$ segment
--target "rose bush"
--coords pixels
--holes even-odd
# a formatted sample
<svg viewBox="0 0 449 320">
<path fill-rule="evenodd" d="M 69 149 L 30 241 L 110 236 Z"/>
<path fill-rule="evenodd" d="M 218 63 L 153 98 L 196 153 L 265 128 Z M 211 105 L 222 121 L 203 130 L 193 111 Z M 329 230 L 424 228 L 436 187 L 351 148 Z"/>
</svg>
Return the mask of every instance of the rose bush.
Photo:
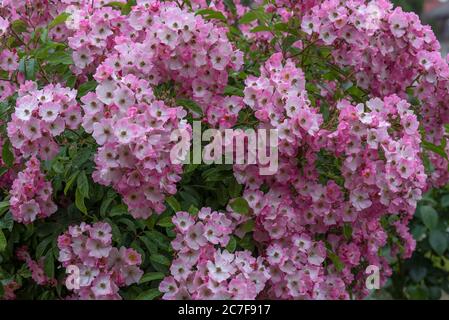
<svg viewBox="0 0 449 320">
<path fill-rule="evenodd" d="M 446 132 L 449 121 L 449 66 L 430 27 L 422 25 L 417 16 L 394 7 L 388 0 L 221 1 L 191 0 L 170 1 L 5 0 L 0 3 L 0 138 L 1 152 L 0 187 L 0 296 L 6 299 L 362 299 L 371 294 L 366 284 L 368 266 L 378 268 L 381 286 L 386 284 L 397 264 L 411 257 L 417 243 L 408 229 L 422 194 L 449 181 Z M 177 142 L 171 135 L 180 129 L 191 139 L 196 120 L 206 129 L 272 129 L 278 132 L 278 171 L 262 174 L 267 163 L 239 164 L 179 164 L 171 156 Z M 446 231 L 440 228 L 429 244 L 440 254 L 446 253 Z M 418 211 L 425 224 L 434 223 L 431 210 L 424 204 Z"/>
</svg>

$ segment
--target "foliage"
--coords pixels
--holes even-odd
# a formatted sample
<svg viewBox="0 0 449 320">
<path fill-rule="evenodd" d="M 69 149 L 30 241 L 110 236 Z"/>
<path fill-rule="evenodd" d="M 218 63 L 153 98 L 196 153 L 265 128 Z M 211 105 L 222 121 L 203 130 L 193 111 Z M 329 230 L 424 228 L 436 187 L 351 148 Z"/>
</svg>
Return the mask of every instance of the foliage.
<svg viewBox="0 0 449 320">
<path fill-rule="evenodd" d="M 382 283 L 393 298 L 437 298 L 447 287 L 449 189 L 433 189 L 418 203 L 424 190 L 445 185 L 449 178 L 446 133 L 449 65 L 438 55 L 436 38 L 411 15 L 380 2 L 298 1 L 197 1 L 80 1 L 75 5 L 35 0 L 0 5 L 0 166 L 0 297 L 7 299 L 161 299 L 245 299 L 266 298 L 289 299 L 363 299 L 369 294 L 365 271 L 369 265 L 380 266 Z M 176 128 L 193 137 L 197 120 L 202 121 L 202 133 L 211 128 L 234 129 L 238 138 L 245 129 L 272 129 L 279 133 L 279 170 L 263 175 L 267 163 L 235 164 L 183 164 L 173 161 L 171 136 Z M 72 264 L 82 271 L 80 289 L 70 287 Z M 418 243 L 416 252 L 408 227 Z M 183 155 L 190 154 L 187 142 Z"/>
</svg>

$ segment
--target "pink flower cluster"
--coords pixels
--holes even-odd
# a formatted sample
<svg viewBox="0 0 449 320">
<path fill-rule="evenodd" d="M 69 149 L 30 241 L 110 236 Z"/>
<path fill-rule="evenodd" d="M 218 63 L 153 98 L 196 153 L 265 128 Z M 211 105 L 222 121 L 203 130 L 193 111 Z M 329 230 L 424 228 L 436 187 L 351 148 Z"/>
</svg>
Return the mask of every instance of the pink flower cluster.
<svg viewBox="0 0 449 320">
<path fill-rule="evenodd" d="M 18 57 L 17 52 L 6 49 L 4 50 L 0 48 L 0 70 L 6 73 L 10 78 L 13 73 L 17 70 L 19 65 Z M 0 80 L 0 102 L 5 100 L 10 96 L 14 94 L 16 88 L 13 82 L 1 79 Z M 0 16 L 0 40 L 2 40 L 2 21 Z"/>
<path fill-rule="evenodd" d="M 16 255 L 19 260 L 25 262 L 31 272 L 31 276 L 34 281 L 39 285 L 44 286 L 56 286 L 58 280 L 50 278 L 45 274 L 44 269 L 44 263 L 45 257 L 41 257 L 38 261 L 33 260 L 30 255 L 27 246 L 22 246 L 16 250 Z"/>
<path fill-rule="evenodd" d="M 100 222 L 90 225 L 83 222 L 79 225 L 69 227 L 68 231 L 58 237 L 58 246 L 60 250 L 59 256 L 59 260 L 65 268 L 71 267 L 79 270 L 74 275 L 79 275 L 79 279 L 74 279 L 73 288 L 74 294 L 73 298 L 88 300 L 93 299 L 100 300 L 121 299 L 118 292 L 120 287 L 127 286 L 139 282 L 143 272 L 139 267 L 141 263 L 141 256 L 133 249 L 122 247 L 118 249 L 112 246 L 112 238 L 111 227 L 108 223 Z"/>
<path fill-rule="evenodd" d="M 244 102 L 255 112 L 255 116 L 259 121 L 279 130 L 279 153 L 289 156 L 294 156 L 297 152 L 298 148 L 303 142 L 303 136 L 309 135 L 314 136 L 318 131 L 323 121 L 322 116 L 317 110 L 311 107 L 305 88 L 305 81 L 304 74 L 301 69 L 296 68 L 295 63 L 291 60 L 287 60 L 284 64 L 282 53 L 276 53 L 267 61 L 261 71 L 261 76 L 257 78 L 253 76 L 249 76 L 245 82 L 246 83 Z"/>
<path fill-rule="evenodd" d="M 72 27 L 78 30 L 68 43 L 74 51 L 73 55 L 76 67 L 81 71 L 87 67 L 98 66 L 96 62 L 104 60 L 96 69 L 95 78 L 101 82 L 114 75 L 123 77 L 130 74 L 149 81 L 153 86 L 169 81 L 175 81 L 178 96 L 185 96 L 193 99 L 200 104 L 210 123 L 216 125 L 221 121 L 235 123 L 241 102 L 237 96 L 230 101 L 221 96 L 227 83 L 229 69 L 238 70 L 243 63 L 243 53 L 234 49 L 226 36 L 227 30 L 205 21 L 199 16 L 177 7 L 175 3 L 154 1 L 138 1 L 138 5 L 133 8 L 129 16 L 120 16 L 118 11 L 107 8 L 87 12 L 81 11 L 72 11 Z"/>
<path fill-rule="evenodd" d="M 76 99 L 76 90 L 65 88 L 58 84 L 54 85 L 50 84 L 39 90 L 36 83 L 29 81 L 20 87 L 16 105 L 15 111 L 12 115 L 12 120 L 8 123 L 7 130 L 8 136 L 14 148 L 18 149 L 24 157 L 28 157 L 32 155 L 38 155 L 41 159 L 46 160 L 52 159 L 59 151 L 59 147 L 54 138 L 64 132 L 66 128 L 74 130 L 78 128 L 82 120 L 81 109 Z"/>
<path fill-rule="evenodd" d="M 171 151 L 176 142 L 171 140 L 171 135 L 174 130 L 181 130 L 186 133 L 190 132 L 190 125 L 183 119 L 187 113 L 181 108 L 172 108 L 167 106 L 161 101 L 155 100 L 152 89 L 146 80 L 140 80 L 131 74 L 119 79 L 107 79 L 101 82 L 97 88 L 96 93 L 90 93 L 82 98 L 84 113 L 83 126 L 87 132 L 91 133 L 100 146 L 95 159 L 97 169 L 93 174 L 94 181 L 104 185 L 111 185 L 123 196 L 124 202 L 128 205 L 129 211 L 135 218 L 148 218 L 153 212 L 160 213 L 166 209 L 163 203 L 166 194 L 176 194 L 176 183 L 181 180 L 182 165 L 172 163 Z"/>
<path fill-rule="evenodd" d="M 238 215 L 231 213 L 221 213 L 208 208 L 203 208 L 194 216 L 186 212 L 178 212 L 173 219 L 177 234 L 176 239 L 172 241 L 172 246 L 177 253 L 170 268 L 171 276 L 167 277 L 161 282 L 159 290 L 164 293 L 163 299 L 193 299 L 197 300 L 212 299 L 255 299 L 264 288 L 266 282 L 269 278 L 269 272 L 264 266 L 262 257 L 255 259 L 248 250 L 232 253 L 219 247 L 225 247 L 230 240 L 230 236 L 235 230 Z"/>
<path fill-rule="evenodd" d="M 441 57 L 439 44 L 429 25 L 424 27 L 415 13 L 404 13 L 400 7 L 394 9 L 389 0 L 370 1 L 358 0 L 343 2 L 336 0 L 327 0 L 319 3 L 308 12 L 302 21 L 302 30 L 313 37 L 319 39 L 322 44 L 333 46 L 332 55 L 337 65 L 354 69 L 357 85 L 368 90 L 375 96 L 382 97 L 397 93 L 401 98 L 407 98 L 407 89 L 411 88 L 422 104 L 420 111 L 423 118 L 422 124 L 426 132 L 426 140 L 439 145 L 445 131 L 443 125 L 449 122 L 449 108 L 446 102 L 449 97 L 449 67 L 447 61 Z M 448 180 L 447 161 L 433 153 L 428 155 L 436 168 L 429 180 L 435 185 L 444 185 Z"/>
<path fill-rule="evenodd" d="M 4 292 L 3 296 L 0 297 L 0 300 L 15 300 L 16 298 L 16 296 L 15 291 L 19 289 L 21 287 L 20 286 L 16 281 L 12 280 L 10 281 L 9 281 L 5 284 L 4 282 L 3 286 Z"/>
<path fill-rule="evenodd" d="M 415 244 L 407 229 L 407 225 L 426 186 L 426 177 L 420 156 L 420 137 L 417 118 L 407 102 L 396 96 L 389 96 L 383 100 L 376 98 L 370 100 L 365 104 L 354 105 L 344 100 L 339 102 L 333 116 L 338 116 L 337 126 L 326 130 L 321 114 L 311 106 L 304 88 L 304 75 L 289 60 L 283 61 L 282 56 L 275 54 L 261 69 L 261 77 L 248 79 L 245 91 L 245 101 L 255 112 L 263 127 L 279 128 L 279 172 L 273 176 L 260 176 L 257 166 L 235 166 L 235 175 L 238 181 L 247 187 L 244 195 L 256 217 L 255 240 L 264 245 L 266 258 L 270 266 L 271 279 L 266 289 L 269 296 L 286 299 L 290 298 L 329 299 L 349 298 L 350 286 L 355 296 L 362 297 L 367 293 L 364 284 L 364 270 L 355 272 L 355 266 L 381 265 L 382 282 L 391 272 L 386 260 L 378 251 L 387 244 L 387 231 L 383 225 L 387 217 L 392 216 L 392 221 L 386 222 L 402 242 L 393 246 L 394 255 L 402 247 L 400 254 L 406 257 L 410 256 Z M 265 184 L 271 188 L 266 194 L 259 190 Z M 351 235 L 344 236 L 344 229 L 351 230 Z"/>
<path fill-rule="evenodd" d="M 6 38 L 12 38 L 23 43 L 27 43 L 30 48 L 35 44 L 28 44 L 34 32 L 40 27 L 45 27 L 56 17 L 65 10 L 67 3 L 72 2 L 80 3 L 77 1 L 66 0 L 53 2 L 46 0 L 3 0 L 0 4 L 0 40 L 2 44 L 0 47 L 0 71 L 5 71 L 8 79 L 0 79 L 0 101 L 4 101 L 16 92 L 18 84 L 24 82 L 24 75 L 17 72 L 19 68 L 19 61 L 16 49 L 10 50 L 6 48 Z M 59 24 L 48 30 L 48 38 L 57 41 L 61 42 L 67 39 L 68 30 L 64 24 Z M 14 22 L 25 29 L 21 32 L 11 32 L 11 24 Z M 23 44 L 20 49 L 26 49 Z"/>
<path fill-rule="evenodd" d="M 35 157 L 33 157 L 26 162 L 24 171 L 18 173 L 18 175 L 12 185 L 10 192 L 11 197 L 9 201 L 10 203 L 10 209 L 14 220 L 21 223 L 28 224 L 33 222 L 38 218 L 44 218 L 48 217 L 57 211 L 57 207 L 52 199 L 52 195 L 53 191 L 51 183 L 45 179 L 45 177 L 40 168 L 40 161 Z"/>
<path fill-rule="evenodd" d="M 26 31 L 22 33 L 25 41 L 29 40 L 32 32 L 39 27 L 44 27 L 63 11 L 69 2 L 70 3 L 92 2 L 88 0 L 64 0 L 53 2 L 46 0 L 3 0 L 0 4 L 0 16 L 8 22 L 11 22 L 21 20 L 26 28 Z M 49 30 L 48 36 L 55 41 L 64 41 L 67 37 L 67 29 L 62 23 Z M 7 31 L 8 23 L 2 22 L 0 17 L 0 36 Z"/>
</svg>

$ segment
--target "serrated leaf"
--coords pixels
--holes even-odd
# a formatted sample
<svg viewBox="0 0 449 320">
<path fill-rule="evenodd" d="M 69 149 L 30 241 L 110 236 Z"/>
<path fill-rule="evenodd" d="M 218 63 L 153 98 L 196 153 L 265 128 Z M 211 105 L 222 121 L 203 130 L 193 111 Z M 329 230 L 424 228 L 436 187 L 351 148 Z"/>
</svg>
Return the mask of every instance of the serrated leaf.
<svg viewBox="0 0 449 320">
<path fill-rule="evenodd" d="M 232 236 L 229 241 L 226 247 L 226 251 L 227 250 L 231 253 L 232 253 L 236 250 L 237 242 L 235 238 L 235 237 Z"/>
<path fill-rule="evenodd" d="M 254 33 L 261 32 L 269 32 L 271 31 L 270 27 L 262 25 L 260 25 L 250 30 L 250 32 Z"/>
<path fill-rule="evenodd" d="M 167 266 L 170 266 L 171 263 L 169 259 L 163 255 L 159 254 L 155 254 L 150 256 L 150 260 L 157 263 Z"/>
<path fill-rule="evenodd" d="M 9 201 L 3 201 L 1 202 L 0 203 L 0 216 L 5 210 L 6 212 L 7 207 L 8 209 L 10 205 Z"/>
<path fill-rule="evenodd" d="M 338 272 L 342 271 L 344 267 L 344 265 L 338 255 L 337 255 L 330 250 L 328 250 L 328 256 L 332 262 Z"/>
<path fill-rule="evenodd" d="M 244 93 L 242 89 L 240 88 L 229 85 L 225 87 L 224 91 L 224 95 L 231 96 L 237 96 L 244 97 Z"/>
<path fill-rule="evenodd" d="M 449 195 L 444 195 L 441 199 L 441 205 L 442 207 L 447 208 L 449 207 Z"/>
<path fill-rule="evenodd" d="M 163 273 L 159 272 L 150 272 L 145 274 L 144 274 L 140 280 L 139 284 L 142 284 L 156 280 L 160 280 L 164 278 L 165 276 Z"/>
<path fill-rule="evenodd" d="M 139 238 L 151 254 L 157 254 L 157 246 L 156 244 L 152 242 L 150 238 L 146 236 L 139 236 Z"/>
<path fill-rule="evenodd" d="M 153 300 L 162 294 L 158 289 L 154 288 L 145 291 L 139 294 L 136 298 L 136 300 Z"/>
<path fill-rule="evenodd" d="M 181 206 L 177 200 L 174 196 L 169 196 L 171 197 L 166 198 L 166 200 L 165 200 L 170 207 L 172 208 L 175 213 L 180 211 L 182 210 Z"/>
<path fill-rule="evenodd" d="M 430 142 L 426 141 L 422 141 L 421 145 L 422 145 L 423 148 L 433 152 L 439 155 L 445 159 L 446 159 L 447 161 L 448 157 L 443 146 L 438 146 Z"/>
<path fill-rule="evenodd" d="M 75 171 L 77 172 L 73 173 L 67 182 L 64 189 L 64 193 L 66 196 L 68 192 L 71 187 L 76 179 L 79 173 L 79 171 Z"/>
<path fill-rule="evenodd" d="M 36 60 L 34 59 L 29 59 L 25 60 L 25 75 L 27 80 L 35 80 L 36 70 Z"/>
<path fill-rule="evenodd" d="M 77 190 L 79 190 L 79 193 L 85 198 L 89 198 L 89 184 L 87 176 L 85 171 L 81 171 L 78 176 L 77 179 Z"/>
<path fill-rule="evenodd" d="M 3 145 L 2 152 L 2 159 L 6 165 L 7 167 L 11 168 L 14 164 L 14 154 L 13 154 L 11 142 L 10 142 L 8 138 L 4 143 Z"/>
<path fill-rule="evenodd" d="M 345 238 L 345 239 L 349 241 L 352 237 L 352 232 L 353 232 L 352 228 L 350 224 L 344 224 L 343 229 L 343 234 Z"/>
<path fill-rule="evenodd" d="M 87 214 L 87 209 L 84 202 L 84 197 L 80 192 L 78 188 L 77 187 L 75 194 L 75 204 L 76 206 L 82 213 Z"/>
<path fill-rule="evenodd" d="M 239 24 L 248 24 L 257 19 L 258 17 L 257 13 L 254 11 L 250 11 L 245 14 L 239 19 Z"/>
<path fill-rule="evenodd" d="M 115 198 L 116 197 L 116 193 L 112 190 L 108 190 L 108 191 L 105 198 L 103 200 L 100 207 L 100 214 L 101 216 L 105 216 L 108 209 L 110 205 Z"/>
<path fill-rule="evenodd" d="M 426 205 L 420 207 L 420 215 L 423 222 L 428 228 L 432 230 L 433 229 L 437 227 L 439 218 L 438 219 L 438 214 L 434 208 L 430 206 Z"/>
<path fill-rule="evenodd" d="M 191 100 L 187 99 L 179 99 L 175 101 L 178 105 L 184 107 L 198 115 L 201 116 L 203 115 L 203 112 L 200 106 L 195 102 Z"/>
<path fill-rule="evenodd" d="M 95 81 L 89 81 L 82 84 L 78 87 L 78 97 L 80 98 L 87 94 L 89 92 L 95 91 L 97 84 L 97 82 Z"/>
<path fill-rule="evenodd" d="M 237 213 L 243 214 L 244 215 L 248 215 L 249 213 L 249 206 L 247 201 L 243 198 L 240 197 L 235 199 L 230 203 L 231 208 Z"/>
<path fill-rule="evenodd" d="M 241 230 L 242 230 L 246 233 L 251 232 L 254 230 L 255 225 L 255 221 L 251 219 L 247 221 L 240 226 Z"/>
<path fill-rule="evenodd" d="M 5 250 L 7 245 L 7 241 L 5 236 L 2 230 L 0 228 L 0 252 L 3 252 Z"/>
<path fill-rule="evenodd" d="M 52 251 L 50 249 L 45 256 L 44 267 L 45 274 L 50 278 L 54 278 L 54 256 Z"/>
<path fill-rule="evenodd" d="M 12 30 L 17 33 L 21 33 L 27 31 L 27 24 L 22 20 L 16 20 L 12 22 L 11 25 Z"/>
<path fill-rule="evenodd" d="M 48 27 L 50 30 L 58 25 L 59 25 L 63 23 L 70 17 L 70 13 L 66 12 L 63 12 L 56 17 L 49 23 Z"/>
<path fill-rule="evenodd" d="M 57 51 L 49 56 L 46 61 L 48 64 L 53 65 L 58 65 L 60 64 L 65 65 L 69 65 L 73 64 L 73 60 L 71 55 L 69 52 L 63 51 Z"/>
<path fill-rule="evenodd" d="M 10 231 L 12 230 L 14 223 L 14 221 L 12 215 L 10 211 L 8 211 L 0 220 L 0 229 L 6 229 Z"/>
<path fill-rule="evenodd" d="M 433 250 L 439 255 L 443 255 L 446 250 L 448 246 L 447 237 L 447 233 L 444 232 L 440 230 L 431 230 L 429 237 L 429 242 Z"/>
<path fill-rule="evenodd" d="M 43 256 L 46 250 L 49 245 L 53 240 L 53 236 L 52 238 L 51 236 L 46 238 L 45 239 L 40 241 L 36 248 L 36 257 L 39 258 Z"/>
<path fill-rule="evenodd" d="M 200 15 L 204 17 L 204 18 L 208 20 L 215 19 L 223 21 L 227 21 L 226 17 L 221 12 L 210 9 L 203 9 L 196 12 L 196 15 Z"/>
<path fill-rule="evenodd" d="M 109 214 L 109 216 L 113 217 L 116 216 L 124 215 L 128 213 L 128 209 L 126 205 L 124 204 L 119 204 L 111 208 L 111 210 Z"/>
<path fill-rule="evenodd" d="M 173 222 L 172 221 L 172 217 L 170 216 L 166 216 L 168 217 L 164 217 L 157 222 L 157 225 L 165 228 L 169 228 L 174 226 Z"/>
</svg>

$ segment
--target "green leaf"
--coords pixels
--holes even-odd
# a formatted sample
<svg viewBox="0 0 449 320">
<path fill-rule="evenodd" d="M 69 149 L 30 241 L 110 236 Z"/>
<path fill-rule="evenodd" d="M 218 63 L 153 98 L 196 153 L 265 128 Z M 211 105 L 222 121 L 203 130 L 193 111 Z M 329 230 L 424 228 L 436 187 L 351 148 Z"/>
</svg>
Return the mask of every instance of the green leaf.
<svg viewBox="0 0 449 320">
<path fill-rule="evenodd" d="M 137 232 L 137 230 L 135 225 L 134 222 L 129 219 L 125 218 L 121 218 L 117 221 L 120 223 L 124 224 L 128 227 L 128 231 L 132 231 L 135 235 Z"/>
<path fill-rule="evenodd" d="M 62 24 L 63 23 L 67 20 L 70 15 L 71 14 L 67 12 L 63 12 L 53 19 L 54 20 L 50 22 L 48 26 L 49 30 L 50 30 L 58 25 Z"/>
<path fill-rule="evenodd" d="M 228 188 L 228 190 L 230 197 L 235 198 L 239 197 L 241 193 L 243 186 L 239 184 L 236 180 L 237 179 L 231 179 Z"/>
<path fill-rule="evenodd" d="M 447 234 L 444 232 L 440 230 L 431 230 L 429 237 L 429 242 L 432 248 L 437 254 L 442 255 L 443 255 L 446 250 L 448 246 L 447 239 Z"/>
<path fill-rule="evenodd" d="M 249 11 L 239 19 L 239 24 L 248 24 L 257 19 L 258 17 L 257 13 L 254 11 Z"/>
<path fill-rule="evenodd" d="M 448 158 L 448 157 L 443 147 L 442 146 L 438 146 L 434 144 L 427 141 L 422 141 L 422 144 L 421 144 L 423 148 L 433 152 L 441 156 L 447 160 Z"/>
<path fill-rule="evenodd" d="M 175 101 L 177 102 L 176 103 L 181 106 L 184 107 L 198 115 L 201 116 L 203 115 L 203 112 L 200 106 L 195 102 L 191 100 L 187 99 L 179 99 Z"/>
<path fill-rule="evenodd" d="M 10 231 L 12 230 L 14 223 L 14 219 L 13 221 L 12 215 L 10 211 L 8 211 L 0 220 L 0 229 L 6 229 Z"/>
<path fill-rule="evenodd" d="M 35 80 L 36 70 L 36 60 L 34 59 L 29 59 L 25 60 L 25 76 L 27 80 Z"/>
<path fill-rule="evenodd" d="M 426 205 L 420 207 L 420 215 L 423 222 L 427 227 L 428 228 L 432 230 L 433 229 L 437 227 L 439 218 L 438 219 L 438 214 L 434 208 L 430 206 Z"/>
<path fill-rule="evenodd" d="M 84 197 L 80 192 L 78 188 L 76 189 L 75 198 L 75 204 L 76 206 L 82 213 L 87 214 L 87 209 L 84 202 Z"/>
<path fill-rule="evenodd" d="M 51 236 L 46 238 L 45 239 L 40 241 L 36 248 L 36 257 L 39 258 L 43 256 L 46 250 L 49 245 L 53 240 L 53 237 Z"/>
<path fill-rule="evenodd" d="M 89 198 L 89 184 L 87 176 L 85 171 L 81 171 L 77 178 L 77 189 L 81 195 L 85 198 Z"/>
<path fill-rule="evenodd" d="M 108 209 L 110 205 L 115 198 L 116 196 L 116 194 L 111 188 L 107 193 L 102 202 L 100 208 L 100 214 L 101 216 L 105 216 Z"/>
<path fill-rule="evenodd" d="M 156 280 L 160 280 L 164 278 L 165 276 L 163 273 L 159 272 L 151 272 L 144 274 L 141 279 L 139 283 L 140 284 L 142 284 Z"/>
<path fill-rule="evenodd" d="M 167 266 L 170 266 L 171 262 L 168 258 L 163 255 L 159 254 L 155 254 L 150 256 L 150 260 L 157 263 Z"/>
<path fill-rule="evenodd" d="M 0 202 L 0 213 L 4 212 L 5 210 L 6 212 L 7 207 L 8 209 L 10 205 L 9 201 L 4 201 Z"/>
<path fill-rule="evenodd" d="M 237 198 L 230 203 L 231 208 L 237 213 L 243 214 L 244 215 L 248 215 L 249 213 L 249 206 L 247 202 L 244 198 L 238 197 L 240 198 Z"/>
<path fill-rule="evenodd" d="M 253 221 L 252 219 L 247 221 L 240 226 L 241 230 L 242 230 L 246 233 L 251 232 L 254 230 L 255 224 L 254 219 Z"/>
<path fill-rule="evenodd" d="M 177 200 L 174 196 L 169 196 L 171 197 L 166 198 L 166 201 L 171 208 L 172 208 L 175 213 L 180 211 L 182 210 L 181 206 Z"/>
<path fill-rule="evenodd" d="M 343 232 L 345 239 L 349 241 L 352 237 L 352 232 L 353 232 L 352 228 L 350 224 L 344 224 L 343 228 Z"/>
<path fill-rule="evenodd" d="M 20 20 L 16 20 L 12 22 L 11 25 L 12 30 L 17 33 L 21 33 L 27 31 L 27 25 L 24 21 Z"/>
<path fill-rule="evenodd" d="M 157 222 L 157 225 L 162 226 L 160 227 L 170 228 L 174 226 L 174 225 L 172 221 L 172 216 L 166 216 L 168 217 L 164 217 Z"/>
<path fill-rule="evenodd" d="M 2 230 L 0 228 L 0 252 L 3 252 L 5 250 L 7 245 L 7 241 L 5 236 Z"/>
<path fill-rule="evenodd" d="M 146 236 L 139 236 L 139 238 L 151 254 L 157 254 L 157 245 L 153 242 L 152 242 L 150 238 Z"/>
<path fill-rule="evenodd" d="M 11 143 L 9 139 L 8 139 L 4 142 L 2 150 L 2 159 L 6 165 L 7 167 L 11 168 L 14 164 L 14 156 Z"/>
<path fill-rule="evenodd" d="M 80 98 L 87 94 L 89 92 L 91 92 L 95 90 L 97 86 L 97 82 L 95 81 L 89 81 L 82 84 L 78 87 L 78 97 L 80 97 Z"/>
<path fill-rule="evenodd" d="M 344 265 L 340 259 L 338 255 L 335 254 L 335 253 L 328 249 L 328 256 L 332 262 L 338 272 L 342 271 L 344 267 Z"/>
<path fill-rule="evenodd" d="M 277 31 L 286 32 L 288 32 L 288 24 L 284 23 L 278 23 L 274 25 L 274 29 Z"/>
<path fill-rule="evenodd" d="M 46 256 L 45 254 L 44 268 L 45 274 L 50 278 L 54 278 L 54 258 L 53 251 L 51 250 L 47 252 Z"/>
<path fill-rule="evenodd" d="M 119 204 L 115 206 L 110 210 L 109 216 L 114 217 L 114 216 L 118 216 L 128 214 L 128 209 L 126 205 L 124 204 Z"/>
<path fill-rule="evenodd" d="M 227 250 L 231 253 L 232 253 L 236 250 L 237 242 L 234 236 L 232 236 L 229 241 L 226 247 L 226 251 Z"/>
<path fill-rule="evenodd" d="M 139 294 L 136 298 L 136 300 L 153 300 L 162 294 L 158 289 L 154 288 L 145 291 Z"/>
<path fill-rule="evenodd" d="M 190 205 L 189 210 L 188 208 L 188 213 L 192 215 L 194 215 L 198 214 L 199 210 L 198 208 L 193 205 Z"/>
<path fill-rule="evenodd" d="M 244 97 L 244 93 L 242 89 L 229 85 L 224 89 L 224 94 L 230 96 L 237 96 Z"/>
<path fill-rule="evenodd" d="M 424 285 L 417 285 L 413 286 L 410 286 L 406 288 L 406 292 L 409 298 L 409 299 L 416 300 L 426 300 L 428 297 L 428 291 L 426 286 Z"/>
<path fill-rule="evenodd" d="M 410 275 L 411 279 L 415 282 L 419 282 L 426 277 L 427 273 L 427 268 L 423 266 L 421 266 L 417 265 L 419 266 L 414 266 L 410 271 Z"/>
<path fill-rule="evenodd" d="M 71 54 L 71 53 L 64 51 L 57 51 L 49 56 L 46 61 L 48 64 L 53 65 L 61 65 L 59 64 L 65 65 L 69 65 L 73 64 L 73 60 Z"/>
<path fill-rule="evenodd" d="M 77 177 L 79 173 L 79 171 L 75 171 L 77 172 L 73 173 L 67 182 L 65 187 L 64 190 L 64 195 L 68 195 L 67 194 L 70 188 L 73 184 Z"/>
<path fill-rule="evenodd" d="M 250 32 L 254 33 L 261 32 L 269 32 L 271 31 L 270 27 L 262 25 L 260 25 L 250 30 Z"/>
<path fill-rule="evenodd" d="M 449 207 L 449 195 L 444 195 L 441 199 L 441 205 L 442 207 L 447 208 Z"/>
<path fill-rule="evenodd" d="M 221 12 L 210 9 L 203 9 L 198 11 L 197 11 L 196 15 L 200 15 L 204 17 L 204 18 L 208 20 L 215 19 L 223 21 L 227 21 L 226 17 Z"/>
</svg>

